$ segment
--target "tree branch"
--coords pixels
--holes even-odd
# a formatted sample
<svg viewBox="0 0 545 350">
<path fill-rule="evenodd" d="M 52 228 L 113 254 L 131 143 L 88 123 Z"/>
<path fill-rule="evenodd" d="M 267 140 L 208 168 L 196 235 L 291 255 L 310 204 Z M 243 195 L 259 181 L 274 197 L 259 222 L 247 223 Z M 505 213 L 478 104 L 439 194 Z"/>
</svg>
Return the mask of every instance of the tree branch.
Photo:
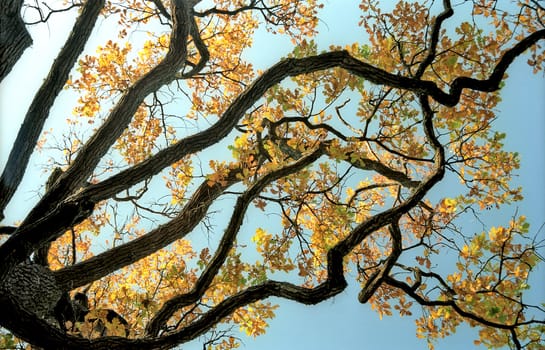
<svg viewBox="0 0 545 350">
<path fill-rule="evenodd" d="M 406 213 L 418 204 L 422 200 L 429 190 L 443 178 L 445 171 L 445 160 L 444 149 L 437 138 L 433 129 L 433 118 L 434 114 L 429 105 L 428 96 L 420 94 L 419 98 L 424 116 L 424 131 L 435 152 L 434 160 L 435 168 L 420 184 L 406 200 L 397 206 L 386 210 L 371 217 L 360 224 L 342 241 L 332 248 L 329 253 L 333 251 L 341 256 L 345 256 L 368 236 L 382 227 L 393 223 L 397 218 Z"/>
<path fill-rule="evenodd" d="M 416 188 L 420 183 L 419 181 L 413 180 L 403 172 L 393 169 L 383 164 L 379 161 L 367 158 L 359 158 L 352 160 L 350 157 L 350 153 L 345 161 L 351 164 L 355 167 L 359 169 L 366 170 L 372 170 L 383 176 L 400 184 L 408 188 Z"/>
<path fill-rule="evenodd" d="M 389 273 L 402 253 L 402 235 L 400 230 L 398 221 L 391 223 L 389 230 L 392 242 L 392 250 L 383 267 L 368 279 L 364 287 L 360 292 L 358 296 L 359 303 L 366 303 L 369 299 L 383 282 L 385 277 L 389 275 Z"/>
<path fill-rule="evenodd" d="M 0 46 L 2 49 L 0 52 L 0 83 L 8 75 L 24 52 L 32 43 L 32 39 L 25 26 L 21 16 L 21 9 L 23 4 L 23 0 L 11 0 L 0 2 Z"/>
<path fill-rule="evenodd" d="M 502 79 L 507 69 L 516 57 L 532 46 L 538 41 L 545 38 L 545 29 L 534 32 L 520 41 L 510 49 L 506 50 L 500 59 L 489 78 L 485 79 L 478 79 L 466 77 L 457 77 L 452 83 L 448 93 L 441 90 L 434 82 L 396 75 L 382 70 L 352 57 L 347 53 L 340 67 L 344 68 L 353 73 L 375 84 L 388 86 L 431 96 L 436 101 L 448 107 L 453 107 L 458 103 L 463 89 L 469 89 L 486 92 L 492 92 L 498 90 Z"/>
<path fill-rule="evenodd" d="M 200 72 L 204 68 L 205 64 L 209 61 L 210 55 L 208 48 L 202 39 L 199 30 L 198 26 L 196 22 L 195 17 L 191 16 L 190 23 L 190 34 L 193 39 L 194 44 L 198 51 L 200 56 L 198 62 L 189 72 L 177 75 L 177 78 L 184 79 L 190 78 Z"/>
<path fill-rule="evenodd" d="M 295 162 L 289 165 L 273 171 L 265 175 L 238 197 L 236 204 L 229 223 L 221 240 L 214 256 L 190 292 L 173 298 L 166 302 L 153 318 L 146 329 L 146 333 L 152 335 L 157 335 L 161 328 L 178 309 L 196 302 L 205 292 L 212 282 L 228 255 L 232 247 L 243 220 L 246 210 L 253 199 L 256 198 L 263 189 L 274 181 L 280 178 L 296 172 L 309 165 L 319 158 L 323 153 L 323 147 L 319 147 L 315 151 Z"/>
<path fill-rule="evenodd" d="M 451 5 L 450 0 L 443 0 L 444 11 L 438 15 L 433 24 L 431 30 L 432 32 L 428 48 L 427 54 L 425 58 L 420 64 L 416 73 L 415 74 L 415 78 L 421 78 L 424 73 L 426 69 L 433 61 L 436 57 L 436 52 L 437 44 L 439 40 L 439 36 L 441 29 L 442 24 L 446 19 L 451 17 L 454 13 Z"/>
<path fill-rule="evenodd" d="M 73 163 L 61 176 L 51 189 L 32 210 L 26 220 L 42 216 L 48 206 L 54 205 L 80 187 L 89 178 L 99 161 L 121 134 L 130 122 L 135 112 L 145 97 L 173 79 L 176 73 L 182 66 L 186 59 L 187 51 L 187 40 L 189 29 L 189 10 L 186 6 L 186 1 L 173 1 L 174 24 L 170 40 L 169 48 L 163 60 L 126 90 L 105 121 L 95 133 L 82 147 Z"/>
<path fill-rule="evenodd" d="M 517 57 L 540 40 L 545 38 L 545 29 L 535 32 L 524 38 L 503 54 L 500 60 L 495 67 L 491 76 L 487 79 L 481 80 L 468 77 L 460 77 L 455 79 L 451 85 L 450 92 L 451 98 L 455 104 L 458 102 L 461 92 L 464 88 L 485 92 L 492 92 L 498 90 L 501 82 L 506 71 L 514 60 Z M 453 105 L 445 104 L 452 107 Z"/>
<path fill-rule="evenodd" d="M 45 244 L 59 237 L 63 233 L 71 227 L 79 223 L 89 216 L 94 207 L 94 203 L 83 200 L 74 200 L 61 203 L 45 217 L 24 226 L 20 226 L 0 248 L 0 284 L 12 268 L 19 263 L 23 262 L 36 248 Z"/>
<path fill-rule="evenodd" d="M 33 221 L 54 220 L 62 205 L 58 204 L 76 189 L 89 177 L 97 163 L 126 127 L 142 100 L 165 83 L 173 79 L 174 75 L 185 61 L 188 30 L 187 19 L 189 11 L 185 6 L 185 1 L 179 0 L 174 2 L 175 6 L 175 12 L 174 27 L 169 48 L 164 60 L 129 88 L 112 111 L 108 119 L 82 148 L 72 166 L 66 170 L 45 194 L 38 204 L 33 208 L 21 225 L 20 234 L 13 235 L 0 249 L 8 252 L 7 256 L 16 256 L 17 262 L 25 258 L 19 254 L 29 254 L 42 245 L 59 237 L 63 233 L 50 230 L 43 230 L 38 232 L 26 229 L 27 224 L 33 227 Z M 67 203 L 97 203 L 86 195 L 78 195 Z M 58 227 L 57 222 L 49 222 L 46 227 Z M 54 215 L 46 215 L 52 208 L 56 208 Z M 90 17 L 93 12 L 85 12 L 86 6 L 81 17 L 85 14 Z M 71 221 L 75 219 L 68 214 L 67 219 L 62 221 Z M 101 7 L 90 7 L 99 13 Z M 8 195 L 3 193 L 2 200 L 7 199 Z M 27 167 L 18 165 L 18 171 Z M 82 212 L 70 214 L 80 216 Z M 10 173 L 8 165 L 5 172 Z M 50 76 L 55 77 L 53 70 Z M 15 166 L 12 159 L 11 167 Z M 66 80 L 61 79 L 63 84 Z M 88 211 L 87 216 L 92 213 Z"/>
<path fill-rule="evenodd" d="M 384 282 L 393 287 L 399 288 L 418 303 L 424 306 L 445 306 L 452 307 L 459 315 L 475 321 L 487 326 L 502 329 L 512 329 L 516 327 L 516 324 L 509 325 L 493 322 L 472 313 L 464 310 L 452 299 L 446 300 L 430 300 L 421 296 L 415 291 L 413 287 L 404 282 L 397 280 L 390 276 L 385 276 Z"/>
<path fill-rule="evenodd" d="M 432 120 L 433 114 L 427 100 L 427 96 L 422 96 L 421 100 L 424 116 L 425 132 L 436 152 L 435 157 L 435 170 L 414 192 L 407 200 L 398 206 L 385 211 L 374 216 L 359 225 L 342 241 L 336 244 L 327 254 L 328 268 L 327 281 L 313 289 L 307 289 L 284 283 L 268 282 L 260 286 L 249 288 L 245 291 L 227 299 L 218 305 L 193 324 L 176 333 L 182 333 L 188 329 L 192 329 L 191 334 L 200 334 L 213 326 L 202 320 L 210 319 L 214 324 L 237 308 L 273 295 L 283 297 L 305 303 L 316 303 L 343 290 L 346 285 L 343 269 L 343 258 L 357 245 L 365 238 L 380 228 L 388 224 L 393 224 L 403 214 L 415 206 L 436 183 L 442 179 L 445 169 L 444 150 L 434 134 Z M 148 329 L 151 334 L 157 334 L 160 324 L 166 322 L 172 313 L 181 305 L 186 305 L 190 298 L 186 300 L 186 296 L 181 296 L 165 304 Z M 393 226 L 391 230 L 393 244 L 392 261 L 385 270 L 391 269 L 401 252 L 401 234 L 398 227 Z M 274 284 L 277 288 L 273 291 L 269 291 L 268 283 Z M 381 280 L 387 275 L 387 271 L 381 275 Z M 378 283 L 372 287 L 378 289 Z M 282 286 L 290 286 L 283 290 Z M 256 300 L 256 296 L 262 296 Z"/>
<path fill-rule="evenodd" d="M 142 236 L 129 242 L 108 250 L 89 259 L 54 272 L 55 277 L 61 289 L 70 290 L 99 279 L 123 267 L 131 264 L 182 238 L 192 231 L 205 216 L 210 206 L 227 188 L 240 181 L 236 175 L 241 171 L 237 169 L 231 171 L 223 183 L 216 183 L 210 186 L 207 180 L 202 183 L 191 197 L 177 217 Z"/>
<path fill-rule="evenodd" d="M 447 106 L 453 106 L 458 103 L 462 89 L 467 88 L 483 91 L 493 91 L 498 89 L 501 78 L 514 58 L 541 39 L 545 39 L 545 30 L 541 30 L 530 35 L 505 53 L 498 64 L 491 78 L 483 80 L 463 77 L 454 80 L 450 93 L 445 93 L 433 82 L 416 79 L 395 75 L 358 60 L 345 51 L 336 51 L 299 59 L 294 58 L 284 59 L 269 69 L 258 78 L 242 93 L 234 101 L 215 124 L 203 131 L 185 138 L 144 161 L 97 184 L 88 187 L 81 193 L 97 201 L 103 200 L 140 182 L 151 175 L 157 174 L 164 168 L 187 155 L 198 152 L 222 140 L 236 125 L 245 112 L 271 87 L 279 83 L 287 77 L 294 76 L 337 67 L 343 68 L 371 82 L 381 85 L 388 85 L 392 87 L 429 95 L 437 101 Z"/>
<path fill-rule="evenodd" d="M 104 0 L 87 2 L 83 7 L 81 14 L 78 18 L 64 46 L 55 60 L 44 82 L 36 94 L 26 114 L 25 118 L 14 143 L 8 158 L 7 163 L 0 178 L 0 218 L 3 217 L 3 212 L 21 182 L 31 155 L 35 147 L 41 131 L 51 108 L 57 96 L 68 79 L 69 73 L 83 49 L 93 29 L 99 14 L 104 5 Z"/>
</svg>

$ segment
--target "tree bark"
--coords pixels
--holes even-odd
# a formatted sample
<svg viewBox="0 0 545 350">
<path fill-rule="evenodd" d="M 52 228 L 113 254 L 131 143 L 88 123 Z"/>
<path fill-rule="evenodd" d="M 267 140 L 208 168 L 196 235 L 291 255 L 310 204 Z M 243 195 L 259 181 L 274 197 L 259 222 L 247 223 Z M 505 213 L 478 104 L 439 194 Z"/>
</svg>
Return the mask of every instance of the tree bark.
<svg viewBox="0 0 545 350">
<path fill-rule="evenodd" d="M 54 276 L 50 270 L 40 265 L 23 263 L 15 267 L 10 273 L 2 285 L 0 285 L 0 293 L 8 297 L 11 301 L 19 304 L 24 308 L 33 312 L 36 316 L 41 318 L 52 319 L 53 313 L 53 309 L 61 296 L 61 292 L 56 283 Z"/>
<path fill-rule="evenodd" d="M 0 82 L 7 76 L 20 58 L 25 50 L 32 44 L 32 39 L 25 26 L 20 14 L 23 0 L 1 0 L 0 5 Z"/>
<path fill-rule="evenodd" d="M 0 220 L 3 216 L 3 212 L 22 180 L 31 155 L 39 138 L 42 129 L 50 110 L 68 78 L 70 72 L 84 48 L 93 29 L 96 21 L 104 4 L 104 0 L 88 2 L 84 5 L 67 41 L 52 65 L 48 75 L 34 97 L 23 122 L 9 155 L 7 163 L 0 178 Z M 9 22 L 5 24 L 2 17 L 2 23 L 0 27 L 10 26 Z M 44 215 L 43 211 L 37 217 Z M 52 207 L 57 203 L 51 203 Z"/>
</svg>

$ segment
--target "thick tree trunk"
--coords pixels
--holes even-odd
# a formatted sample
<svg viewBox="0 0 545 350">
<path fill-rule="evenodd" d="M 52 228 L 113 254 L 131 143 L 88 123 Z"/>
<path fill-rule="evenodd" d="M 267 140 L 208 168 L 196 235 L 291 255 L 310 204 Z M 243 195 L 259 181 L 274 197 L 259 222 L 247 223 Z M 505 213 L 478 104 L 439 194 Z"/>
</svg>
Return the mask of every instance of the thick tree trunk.
<svg viewBox="0 0 545 350">
<path fill-rule="evenodd" d="M 58 287 L 52 272 L 48 269 L 40 265 L 23 263 L 15 267 L 10 273 L 2 285 L 0 285 L 0 293 L 7 296 L 10 299 L 28 310 L 33 312 L 38 317 L 46 319 L 53 319 L 53 310 L 62 293 Z"/>
<path fill-rule="evenodd" d="M 6 75 L 7 76 L 13 67 L 22 55 L 25 49 L 32 45 L 32 40 L 28 32 L 20 15 L 23 0 L 0 0 L 0 83 Z"/>
</svg>

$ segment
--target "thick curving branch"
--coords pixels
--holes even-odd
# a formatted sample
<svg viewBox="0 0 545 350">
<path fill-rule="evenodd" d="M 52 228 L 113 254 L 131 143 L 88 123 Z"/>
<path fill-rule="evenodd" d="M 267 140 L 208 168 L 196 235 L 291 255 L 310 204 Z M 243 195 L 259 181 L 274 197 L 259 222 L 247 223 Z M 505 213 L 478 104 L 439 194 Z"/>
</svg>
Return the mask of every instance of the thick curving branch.
<svg viewBox="0 0 545 350">
<path fill-rule="evenodd" d="M 431 36 L 429 42 L 427 53 L 425 58 L 418 67 L 417 71 L 414 76 L 416 78 L 421 78 L 425 71 L 432 63 L 436 56 L 436 51 L 442 24 L 447 19 L 451 17 L 454 13 L 451 5 L 450 0 L 443 0 L 444 11 L 438 15 L 433 24 L 431 30 Z"/>
<path fill-rule="evenodd" d="M 360 303 L 366 303 L 384 281 L 385 277 L 389 275 L 389 273 L 402 253 L 402 235 L 400 230 L 398 221 L 391 223 L 389 228 L 392 244 L 392 250 L 383 267 L 368 278 L 367 282 L 358 295 L 358 299 Z"/>
<path fill-rule="evenodd" d="M 267 185 L 280 178 L 294 173 L 311 164 L 315 161 L 324 153 L 323 147 L 320 147 L 308 155 L 289 165 L 273 171 L 265 175 L 255 183 L 242 194 L 238 198 L 229 223 L 224 233 L 214 256 L 190 292 L 175 297 L 166 302 L 153 318 L 146 329 L 146 333 L 152 335 L 157 335 L 162 327 L 175 312 L 181 308 L 196 302 L 204 294 L 225 261 L 233 245 L 247 209 L 252 200 L 256 198 Z"/>
<path fill-rule="evenodd" d="M 431 300 L 423 297 L 417 293 L 413 287 L 406 283 L 398 280 L 390 276 L 385 276 L 384 281 L 387 284 L 393 287 L 399 288 L 418 303 L 424 306 L 446 306 L 451 307 L 460 315 L 469 319 L 471 319 L 484 325 L 495 328 L 504 329 L 512 329 L 518 326 L 518 324 L 513 324 L 509 325 L 491 321 L 467 311 L 463 310 L 453 299 L 443 300 Z"/>
<path fill-rule="evenodd" d="M 58 180 L 33 209 L 27 217 L 26 221 L 42 216 L 47 212 L 47 207 L 55 205 L 79 188 L 91 175 L 99 161 L 118 138 L 129 124 L 135 112 L 145 97 L 173 79 L 177 71 L 181 69 L 186 59 L 187 53 L 187 39 L 189 31 L 189 11 L 184 0 L 173 1 L 173 27 L 168 51 L 162 61 L 128 88 L 114 107 L 108 117 L 91 138 L 83 145 L 73 163 L 59 178 Z"/>
<path fill-rule="evenodd" d="M 201 318 L 189 325 L 173 333 L 163 337 L 164 341 L 176 343 L 183 343 L 191 340 L 207 331 L 223 318 L 231 314 L 237 309 L 258 301 L 271 297 L 277 297 L 295 301 L 307 305 L 313 305 L 328 299 L 342 292 L 346 287 L 346 282 L 342 274 L 337 277 L 329 279 L 316 287 L 311 289 L 298 286 L 287 282 L 267 281 L 257 286 L 250 287 L 226 299 L 206 313 Z"/>
<path fill-rule="evenodd" d="M 545 29 L 532 34 L 517 44 L 503 55 L 490 78 L 482 80 L 464 77 L 455 78 L 449 93 L 444 92 L 433 82 L 395 75 L 354 58 L 347 51 L 336 51 L 299 59 L 294 58 L 284 59 L 266 71 L 258 78 L 242 93 L 232 103 L 217 122 L 207 129 L 183 139 L 142 162 L 103 181 L 84 190 L 81 194 L 89 197 L 96 201 L 104 200 L 142 181 L 151 175 L 159 173 L 162 169 L 187 155 L 198 152 L 220 141 L 230 133 L 247 110 L 262 97 L 267 90 L 287 77 L 299 75 L 337 67 L 343 68 L 373 83 L 388 86 L 431 96 L 436 101 L 447 106 L 455 106 L 459 101 L 462 90 L 466 88 L 481 91 L 494 91 L 498 89 L 504 73 L 515 58 L 538 41 L 545 38 Z"/>
<path fill-rule="evenodd" d="M 32 39 L 26 28 L 21 16 L 21 11 L 24 0 L 13 0 L 9 1 L 2 1 L 0 4 L 0 46 L 2 49 L 0 52 L 0 83 L 8 75 L 20 58 L 25 50 L 32 44 Z"/>
<path fill-rule="evenodd" d="M 485 79 L 478 79 L 467 77 L 457 77 L 451 84 L 449 92 L 445 92 L 438 87 L 434 82 L 430 81 L 401 76 L 386 72 L 373 66 L 356 59 L 345 53 L 347 56 L 340 67 L 345 69 L 369 81 L 379 85 L 384 85 L 429 96 L 442 105 L 449 107 L 453 107 L 459 102 L 461 95 L 462 89 L 468 89 L 485 92 L 492 92 L 498 90 L 501 82 L 506 71 L 513 61 L 517 57 L 540 40 L 545 39 L 545 29 L 535 32 L 518 42 L 510 49 L 506 50 L 498 62 L 489 78 Z"/>
<path fill-rule="evenodd" d="M 416 188 L 420 183 L 420 181 L 414 180 L 404 173 L 400 171 L 391 168 L 385 165 L 379 161 L 367 158 L 361 158 L 351 159 L 349 152 L 347 159 L 345 161 L 352 165 L 356 168 L 363 170 L 374 171 L 383 176 L 404 186 L 408 188 Z"/>
<path fill-rule="evenodd" d="M 434 160 L 434 168 L 430 174 L 420 184 L 405 201 L 396 206 L 386 210 L 371 217 L 360 224 L 343 240 L 333 247 L 328 253 L 344 257 L 373 232 L 389 224 L 393 224 L 401 215 L 405 214 L 419 203 L 429 191 L 432 188 L 442 179 L 445 173 L 445 154 L 444 149 L 434 132 L 433 125 L 433 118 L 434 114 L 429 104 L 428 96 L 420 94 L 419 98 L 424 116 L 424 131 L 428 140 L 435 151 Z"/>
<path fill-rule="evenodd" d="M 181 69 L 187 57 L 187 41 L 189 33 L 190 20 L 189 9 L 186 1 L 178 0 L 172 2 L 173 24 L 168 50 L 162 61 L 128 88 L 103 124 L 79 152 L 73 164 L 59 181 L 59 187 L 71 177 L 79 178 L 78 181 L 84 181 L 90 176 L 96 165 L 106 152 L 115 142 L 129 124 L 135 112 L 146 96 L 157 90 L 162 86 L 172 81 L 177 71 Z"/>
<path fill-rule="evenodd" d="M 0 217 L 3 217 L 3 212 L 21 182 L 31 156 L 50 110 L 68 78 L 69 73 L 83 49 L 90 36 L 100 12 L 104 5 L 104 0 L 86 2 L 65 44 L 52 65 L 48 75 L 36 94 L 27 112 L 9 155 L 6 165 L 0 178 Z"/>
<path fill-rule="evenodd" d="M 90 186 L 81 192 L 81 196 L 87 196 L 98 201 L 110 198 L 115 194 L 128 188 L 159 172 L 167 166 L 190 154 L 194 154 L 219 142 L 232 131 L 247 110 L 263 96 L 268 89 L 277 84 L 287 77 L 316 71 L 334 67 L 339 65 L 343 57 L 343 52 L 333 52 L 317 56 L 310 57 L 306 60 L 286 59 L 281 61 L 266 71 L 258 78 L 243 92 L 238 96 L 222 115 L 217 122 L 205 130 L 182 139 L 175 144 L 159 152 L 146 160 L 95 185 Z"/>
<path fill-rule="evenodd" d="M 186 236 L 203 220 L 209 208 L 214 202 L 227 188 L 241 180 L 236 176 L 240 173 L 240 169 L 233 169 L 222 183 L 209 184 L 206 180 L 199 186 L 177 217 L 140 237 L 99 254 L 77 264 L 69 266 L 54 272 L 54 276 L 61 289 L 68 290 L 90 283 L 103 277 L 125 266 L 129 265 Z"/>
<path fill-rule="evenodd" d="M 505 73 L 514 60 L 525 51 L 542 39 L 545 39 L 545 29 L 535 32 L 524 38 L 504 53 L 499 61 L 496 65 L 492 73 L 488 79 L 481 80 L 468 77 L 460 77 L 455 79 L 451 85 L 450 91 L 451 99 L 456 103 L 458 102 L 463 89 L 470 89 L 485 92 L 492 92 L 498 90 Z"/>
<path fill-rule="evenodd" d="M 3 281 L 11 269 L 17 264 L 22 262 L 38 247 L 47 243 L 53 236 L 54 240 L 71 227 L 81 222 L 91 214 L 94 207 L 94 203 L 87 201 L 68 201 L 62 203 L 50 212 L 48 216 L 33 222 L 17 229 L 4 244 L 0 246 L 0 281 Z"/>
<path fill-rule="evenodd" d="M 270 281 L 258 286 L 250 288 L 245 291 L 231 297 L 218 305 L 193 324 L 179 331 L 180 335 L 190 329 L 192 334 L 201 334 L 214 325 L 204 321 L 208 318 L 217 322 L 235 309 L 270 296 L 282 297 L 308 304 L 316 303 L 334 295 L 343 290 L 346 286 L 343 270 L 343 259 L 351 250 L 373 232 L 388 224 L 392 225 L 391 232 L 393 243 L 392 262 L 388 264 L 385 272 L 381 276 L 381 283 L 401 253 L 401 234 L 396 223 L 398 218 L 416 205 L 435 184 L 443 178 L 445 167 L 444 150 L 434 134 L 432 121 L 433 113 L 427 101 L 427 95 L 420 99 L 423 106 L 425 132 L 436 152 L 435 159 L 435 170 L 414 192 L 409 199 L 398 206 L 385 211 L 365 221 L 359 225 L 342 241 L 329 250 L 327 257 L 328 276 L 326 281 L 315 288 L 309 289 L 294 286 L 290 284 Z M 180 296 L 178 300 L 169 301 L 158 314 L 148 330 L 152 334 L 156 334 L 159 329 L 159 324 L 167 321 L 166 315 L 171 315 L 175 310 L 171 310 L 167 313 L 166 309 L 173 308 L 176 302 L 180 303 L 176 307 L 187 305 L 187 296 Z M 373 285 L 374 289 L 378 288 L 378 283 Z"/>
<path fill-rule="evenodd" d="M 167 336 L 172 337 L 181 342 L 188 341 L 205 332 L 222 319 L 237 309 L 257 301 L 273 296 L 284 298 L 307 304 L 315 304 L 339 293 L 346 288 L 347 283 L 344 277 L 343 264 L 343 259 L 357 245 L 375 231 L 388 224 L 392 225 L 391 232 L 394 246 L 392 256 L 392 261 L 389 265 L 390 270 L 401 253 L 401 234 L 396 226 L 397 219 L 415 206 L 436 183 L 444 177 L 445 165 L 444 150 L 435 135 L 432 122 L 433 114 L 427 100 L 428 96 L 421 96 L 420 98 L 424 114 L 424 125 L 426 134 L 435 151 L 435 169 L 420 185 L 407 200 L 396 207 L 391 208 L 368 219 L 359 225 L 344 239 L 328 251 L 327 258 L 327 280 L 313 288 L 305 288 L 284 282 L 268 281 L 260 285 L 249 288 L 224 300 L 193 323 Z M 380 283 L 387 278 L 387 272 L 381 275 Z M 151 331 L 157 332 L 157 326 L 153 324 Z"/>
<path fill-rule="evenodd" d="M 191 77 L 199 73 L 205 66 L 208 61 L 209 61 L 210 55 L 208 48 L 202 39 L 199 30 L 195 17 L 191 17 L 190 22 L 190 34 L 193 39 L 194 44 L 198 51 L 200 56 L 198 61 L 189 72 L 177 75 L 176 78 L 182 79 L 186 79 Z"/>
<path fill-rule="evenodd" d="M 57 227 L 55 220 L 56 213 L 62 205 L 62 201 L 83 183 L 90 175 L 98 162 L 127 126 L 137 108 L 146 96 L 174 78 L 175 73 L 180 69 L 186 58 L 187 48 L 188 24 L 189 11 L 186 7 L 185 1 L 179 0 L 173 3 L 175 16 L 174 27 L 168 52 L 161 62 L 126 91 L 105 122 L 82 148 L 71 167 L 67 169 L 51 187 L 40 201 L 30 212 L 20 227 L 20 231 L 25 234 L 13 234 L 1 248 L 6 251 L 6 256 L 14 256 L 20 261 L 23 254 L 29 255 L 35 250 L 59 237 L 64 232 L 48 230 L 40 231 L 25 229 L 28 225 L 32 226 L 36 220 L 45 221 L 47 227 Z M 70 199 L 67 203 L 97 203 L 88 197 L 80 195 Z M 77 213 L 71 212 L 65 212 L 66 220 L 73 222 L 75 218 L 81 216 L 82 211 Z M 54 208 L 56 209 L 54 215 L 46 215 Z M 2 198 L 6 197 L 2 191 Z M 87 212 L 87 217 L 92 213 Z"/>
</svg>

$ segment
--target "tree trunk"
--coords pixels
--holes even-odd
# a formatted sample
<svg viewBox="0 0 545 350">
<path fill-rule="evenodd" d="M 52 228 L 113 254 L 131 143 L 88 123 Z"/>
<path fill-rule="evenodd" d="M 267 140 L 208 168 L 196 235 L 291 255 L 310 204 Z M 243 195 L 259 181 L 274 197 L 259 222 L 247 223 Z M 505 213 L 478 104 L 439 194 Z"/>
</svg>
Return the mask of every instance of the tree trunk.
<svg viewBox="0 0 545 350">
<path fill-rule="evenodd" d="M 32 45 L 32 40 L 25 26 L 20 14 L 23 0 L 0 0 L 0 83 L 6 75 L 7 76 L 13 67 L 22 55 L 25 49 Z"/>
<path fill-rule="evenodd" d="M 2 285 L 0 285 L 0 293 L 26 309 L 34 313 L 37 317 L 53 321 L 53 309 L 60 298 L 62 293 L 58 287 L 55 278 L 50 270 L 40 265 L 23 263 L 15 267 L 10 273 Z"/>
</svg>

